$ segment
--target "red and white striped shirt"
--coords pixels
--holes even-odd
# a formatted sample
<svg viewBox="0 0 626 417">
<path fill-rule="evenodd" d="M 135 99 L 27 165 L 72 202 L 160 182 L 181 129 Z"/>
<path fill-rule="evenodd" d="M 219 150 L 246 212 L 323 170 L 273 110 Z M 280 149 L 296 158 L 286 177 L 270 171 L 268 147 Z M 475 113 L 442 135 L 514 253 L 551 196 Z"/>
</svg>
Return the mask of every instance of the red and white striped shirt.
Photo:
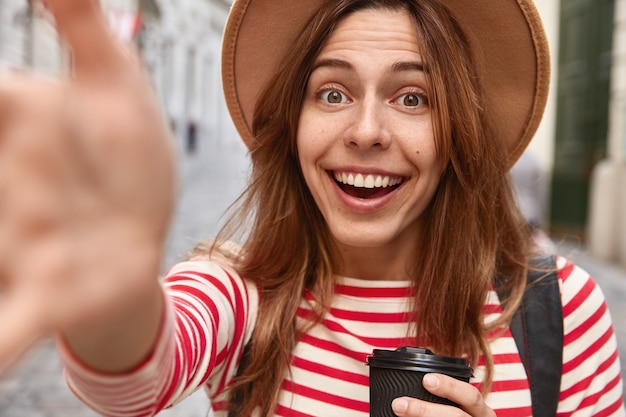
<svg viewBox="0 0 626 417">
<path fill-rule="evenodd" d="M 240 277 L 229 267 L 203 260 L 180 263 L 169 271 L 163 285 L 168 302 L 161 334 L 150 358 L 130 373 L 119 375 L 103 375 L 85 368 L 63 349 L 68 385 L 86 404 L 105 416 L 150 416 L 182 400 L 198 388 L 204 387 L 211 400 L 216 417 L 227 416 L 227 394 L 224 390 L 234 378 L 240 353 L 252 333 L 258 308 L 258 292 L 255 286 Z M 339 277 L 331 310 L 323 322 L 304 334 L 293 351 L 291 380 L 286 376 L 276 412 L 277 416 L 346 416 L 365 417 L 369 415 L 369 370 L 364 361 L 374 348 L 391 349 L 407 344 L 406 338 L 411 297 L 409 282 L 395 281 L 370 281 Z M 557 264 L 564 312 L 564 331 L 563 374 L 557 416 L 625 416 L 621 375 L 615 336 L 602 292 L 586 272 L 560 257 Z M 493 386 L 485 401 L 500 416 L 532 416 L 528 381 L 513 338 L 509 331 L 491 342 L 491 348 L 495 362 Z M 494 320 L 501 313 L 497 293 L 491 291 L 485 305 L 485 320 Z M 315 299 L 304 293 L 298 313 L 300 320 L 306 320 Z M 480 385 L 484 375 L 482 363 L 475 369 L 471 384 Z"/>
</svg>

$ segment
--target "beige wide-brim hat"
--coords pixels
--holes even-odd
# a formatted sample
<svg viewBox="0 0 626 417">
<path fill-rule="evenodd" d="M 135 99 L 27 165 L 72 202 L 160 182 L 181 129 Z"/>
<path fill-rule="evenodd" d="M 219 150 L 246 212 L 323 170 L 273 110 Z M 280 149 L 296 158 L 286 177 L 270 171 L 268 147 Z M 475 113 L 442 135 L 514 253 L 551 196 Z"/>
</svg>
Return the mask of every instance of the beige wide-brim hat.
<svg viewBox="0 0 626 417">
<path fill-rule="evenodd" d="M 547 40 L 540 17 L 532 0 L 445 0 L 446 4 L 468 35 L 485 92 L 487 116 L 500 139 L 506 142 L 510 152 L 509 167 L 519 158 L 536 131 L 543 114 L 548 94 L 550 75 L 550 60 Z M 253 142 L 252 123 L 255 104 L 265 84 L 271 77 L 306 22 L 324 0 L 234 0 L 225 30 L 222 48 L 222 80 L 227 105 L 236 128 L 248 148 Z"/>
</svg>

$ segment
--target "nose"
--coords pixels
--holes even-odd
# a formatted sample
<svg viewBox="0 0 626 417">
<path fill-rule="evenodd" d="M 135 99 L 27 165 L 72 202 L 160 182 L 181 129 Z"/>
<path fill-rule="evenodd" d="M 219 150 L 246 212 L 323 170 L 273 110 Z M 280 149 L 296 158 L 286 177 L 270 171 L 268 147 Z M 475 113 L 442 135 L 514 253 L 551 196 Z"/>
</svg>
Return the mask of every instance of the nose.
<svg viewBox="0 0 626 417">
<path fill-rule="evenodd" d="M 391 142 L 391 134 L 385 121 L 383 105 L 373 100 L 364 100 L 359 105 L 354 107 L 354 120 L 345 137 L 344 142 L 346 146 L 366 150 L 373 148 L 385 149 L 388 148 Z"/>
</svg>

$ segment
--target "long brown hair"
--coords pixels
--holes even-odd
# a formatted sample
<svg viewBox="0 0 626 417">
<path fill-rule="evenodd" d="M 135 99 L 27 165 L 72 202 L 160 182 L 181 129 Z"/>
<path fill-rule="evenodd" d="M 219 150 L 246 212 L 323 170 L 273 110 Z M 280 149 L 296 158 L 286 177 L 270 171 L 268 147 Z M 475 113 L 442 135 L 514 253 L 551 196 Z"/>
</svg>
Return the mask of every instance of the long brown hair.
<svg viewBox="0 0 626 417">
<path fill-rule="evenodd" d="M 468 355 L 475 365 L 481 353 L 485 356 L 487 369 L 483 392 L 489 389 L 494 371 L 487 333 L 506 324 L 519 304 L 524 289 L 529 246 L 528 231 L 515 204 L 507 177 L 507 152 L 494 135 L 484 116 L 485 111 L 480 82 L 474 71 L 475 65 L 466 36 L 440 0 L 333 0 L 325 2 L 308 23 L 259 99 L 255 112 L 253 127 L 255 141 L 250 150 L 252 165 L 251 179 L 239 202 L 239 208 L 218 235 L 218 244 L 247 226 L 242 258 L 237 267 L 241 275 L 257 284 L 261 293 L 261 302 L 245 368 L 234 385 L 233 392 L 243 400 L 236 411 L 237 415 L 250 415 L 255 407 L 261 406 L 261 416 L 271 415 L 277 403 L 283 379 L 288 372 L 292 352 L 303 329 L 296 327 L 296 312 L 304 289 L 313 292 L 321 307 L 316 316 L 321 318 L 333 298 L 334 272 L 338 263 L 329 231 L 304 181 L 298 162 L 296 140 L 298 121 L 308 78 L 315 59 L 338 21 L 354 11 L 369 8 L 407 10 L 413 18 L 429 80 L 437 151 L 445 166 L 438 189 L 427 211 L 425 233 L 415 237 L 423 242 L 421 252 L 415 254 L 413 281 L 416 295 L 413 306 L 413 327 L 411 331 L 416 343 L 444 355 Z M 496 276 L 507 276 L 510 296 L 501 319 L 484 326 L 483 305 Z"/>
</svg>

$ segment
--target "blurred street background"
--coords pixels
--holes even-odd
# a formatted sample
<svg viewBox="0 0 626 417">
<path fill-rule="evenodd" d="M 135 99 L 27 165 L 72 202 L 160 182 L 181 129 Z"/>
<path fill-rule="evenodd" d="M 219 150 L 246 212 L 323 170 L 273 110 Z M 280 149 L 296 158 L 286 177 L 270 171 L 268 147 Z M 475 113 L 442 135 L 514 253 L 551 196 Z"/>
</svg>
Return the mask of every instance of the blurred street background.
<svg viewBox="0 0 626 417">
<path fill-rule="evenodd" d="M 513 170 L 513 178 L 520 196 L 520 204 L 532 223 L 555 243 L 557 252 L 569 258 L 591 273 L 605 293 L 615 326 L 623 368 L 626 364 L 626 0 L 535 0 L 544 22 L 552 53 L 552 79 L 551 93 L 543 120 L 527 151 Z M 179 203 L 168 242 L 164 268 L 180 259 L 197 241 L 212 237 L 221 223 L 221 215 L 242 189 L 249 169 L 244 147 L 234 129 L 223 101 L 220 76 L 220 48 L 222 32 L 231 0 L 102 0 L 113 31 L 123 40 L 136 46 L 149 72 L 171 127 L 179 161 L 180 183 Z M 31 351 L 6 374 L 0 377 L 0 417 L 89 417 L 96 416 L 75 399 L 66 387 L 53 343 L 45 341 Z M 67 52 L 58 41 L 53 26 L 37 2 L 24 0 L 0 0 L 0 66 L 57 74 L 67 71 Z M 209 406 L 201 391 L 161 416 L 202 417 L 208 415 Z"/>
</svg>

